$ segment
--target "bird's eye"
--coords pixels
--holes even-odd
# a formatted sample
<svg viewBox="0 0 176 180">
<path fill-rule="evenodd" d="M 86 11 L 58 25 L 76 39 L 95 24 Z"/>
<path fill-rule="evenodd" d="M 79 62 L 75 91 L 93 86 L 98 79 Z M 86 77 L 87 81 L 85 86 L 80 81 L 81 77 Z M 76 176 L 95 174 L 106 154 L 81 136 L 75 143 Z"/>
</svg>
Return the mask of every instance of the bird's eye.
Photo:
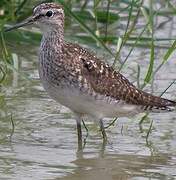
<svg viewBox="0 0 176 180">
<path fill-rule="evenodd" d="M 46 15 L 47 17 L 51 17 L 53 14 L 53 12 L 51 11 L 47 11 Z"/>
</svg>

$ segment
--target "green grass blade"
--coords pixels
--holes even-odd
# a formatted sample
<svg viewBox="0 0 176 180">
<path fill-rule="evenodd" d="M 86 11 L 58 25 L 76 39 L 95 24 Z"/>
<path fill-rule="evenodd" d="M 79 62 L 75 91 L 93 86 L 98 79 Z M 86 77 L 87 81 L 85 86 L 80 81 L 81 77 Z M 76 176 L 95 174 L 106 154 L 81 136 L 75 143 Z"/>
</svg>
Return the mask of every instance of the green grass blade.
<svg viewBox="0 0 176 180">
<path fill-rule="evenodd" d="M 129 52 L 125 59 L 121 65 L 120 70 L 119 68 L 119 72 L 123 67 L 124 65 L 127 61 L 129 57 L 133 51 L 137 44 L 140 40 L 140 38 L 145 31 L 148 25 L 147 23 L 137 38 Z"/>
<path fill-rule="evenodd" d="M 163 65 L 169 60 L 169 58 L 176 49 L 176 39 L 171 46 L 172 47 L 169 47 L 165 55 L 164 55 L 162 63 L 157 67 L 154 73 L 154 75 L 158 72 Z"/>
<path fill-rule="evenodd" d="M 1 80 L 0 78 L 0 84 L 5 80 L 6 74 L 6 73 L 2 65 L 0 67 L 0 76 Z"/>
<path fill-rule="evenodd" d="M 152 37 L 151 46 L 150 58 L 150 62 L 148 70 L 146 75 L 144 79 L 144 82 L 142 88 L 144 88 L 146 84 L 148 84 L 151 80 L 153 77 L 153 69 L 154 65 L 155 53 L 154 36 L 154 33 L 153 22 L 154 24 L 153 20 L 154 16 L 153 9 L 153 1 L 151 0 L 149 1 L 150 7 L 149 15 L 147 23 L 149 22 L 150 26 L 150 28 L 149 28 L 151 32 Z"/>
<path fill-rule="evenodd" d="M 150 62 L 148 70 L 144 80 L 144 83 L 142 87 L 142 88 L 146 87 L 144 86 L 149 83 L 153 76 L 153 72 L 154 62 L 154 56 L 155 58 L 154 51 L 154 47 L 155 49 L 154 44 L 154 40 L 152 40 L 151 43 L 151 49 L 150 58 Z"/>
<path fill-rule="evenodd" d="M 135 0 L 132 0 L 131 5 L 129 10 L 128 19 L 124 35 L 123 36 L 121 45 L 120 43 L 120 48 L 118 48 L 118 52 L 117 50 L 116 55 L 112 66 L 115 67 L 116 64 L 118 59 L 119 59 L 121 50 L 123 46 L 124 46 L 130 35 L 130 33 L 128 33 L 128 31 L 132 15 L 133 9 L 134 3 L 135 5 Z M 132 32 L 131 30 L 130 32 Z"/>
<path fill-rule="evenodd" d="M 167 51 L 165 55 L 164 56 L 162 64 L 164 64 L 169 58 L 176 49 L 176 39 L 171 46 Z"/>
<path fill-rule="evenodd" d="M 150 17 L 148 13 L 145 8 L 141 7 L 141 11 L 145 19 L 148 24 L 148 28 L 149 32 L 152 33 L 152 29 L 150 21 Z M 148 22 L 149 22 L 150 23 L 148 23 Z"/>
<path fill-rule="evenodd" d="M 172 81 L 169 85 L 160 95 L 160 97 L 163 96 L 172 85 L 175 84 L 176 80 L 176 79 Z"/>
<path fill-rule="evenodd" d="M 111 0 L 108 0 L 107 8 L 106 13 L 106 20 L 105 33 L 105 41 L 106 41 L 108 34 L 108 26 L 110 18 L 110 8 Z"/>
<path fill-rule="evenodd" d="M 119 15 L 112 12 L 108 12 L 108 14 L 107 16 L 107 12 L 105 12 L 101 10 L 96 10 L 96 12 L 97 22 L 102 23 L 113 23 L 119 20 Z M 86 10 L 82 11 L 78 10 L 74 10 L 74 14 L 80 18 L 78 19 L 81 19 L 83 21 L 94 21 L 95 19 L 90 12 L 91 11 Z"/>
<path fill-rule="evenodd" d="M 152 120 L 149 128 L 147 132 L 146 138 L 146 142 L 148 146 L 149 144 L 149 140 L 148 142 L 149 136 L 151 133 L 152 132 L 153 120 Z"/>
</svg>

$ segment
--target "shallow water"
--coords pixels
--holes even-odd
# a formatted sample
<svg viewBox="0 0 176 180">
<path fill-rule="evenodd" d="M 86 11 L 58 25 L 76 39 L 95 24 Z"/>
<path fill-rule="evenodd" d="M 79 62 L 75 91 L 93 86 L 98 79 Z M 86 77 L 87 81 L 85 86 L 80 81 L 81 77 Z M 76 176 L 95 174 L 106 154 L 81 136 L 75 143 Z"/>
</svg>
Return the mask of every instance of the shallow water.
<svg viewBox="0 0 176 180">
<path fill-rule="evenodd" d="M 13 120 L 15 124 L 15 130 L 13 136 L 10 138 L 11 127 L 10 120 L 5 117 L 1 116 L 0 125 L 0 179 L 11 179 L 22 180 L 35 179 L 39 180 L 47 179 L 54 180 L 58 179 L 83 180 L 81 179 L 89 180 L 100 179 L 104 180 L 131 179 L 142 179 L 146 180 L 151 179 L 176 179 L 176 112 L 157 114 L 151 113 L 148 120 L 144 122 L 141 129 L 139 126 L 140 115 L 132 119 L 122 118 L 118 119 L 114 126 L 107 129 L 108 139 L 108 144 L 103 144 L 98 128 L 92 122 L 86 121 L 89 131 L 89 135 L 83 150 L 78 150 L 77 143 L 77 137 L 75 125 L 76 124 L 72 114 L 68 109 L 51 100 L 43 89 L 38 78 L 37 63 L 37 47 L 28 47 L 24 48 L 24 44 L 13 49 L 12 52 L 17 55 L 22 75 L 19 75 L 14 72 L 8 81 L 6 90 L 8 95 L 7 98 L 8 114 L 11 111 Z M 176 65 L 175 63 L 176 55 L 174 54 L 171 59 L 159 72 L 156 76 L 153 86 L 154 93 L 158 95 L 175 79 Z M 138 62 L 142 67 L 141 71 L 146 72 L 149 56 L 149 50 L 139 48 L 131 55 L 129 62 L 122 72 L 134 82 L 136 75 L 135 70 Z M 175 84 L 163 96 L 174 100 L 176 96 Z M 156 60 L 157 64 L 161 61 L 160 57 L 162 57 L 165 50 L 157 49 Z M 153 119 L 153 127 L 147 143 L 145 137 L 151 121 Z M 147 86 L 145 90 L 150 91 L 150 86 Z M 29 80 L 24 79 L 23 72 Z M 107 126 L 110 120 L 105 120 Z M 24 52 L 19 52 L 22 47 Z M 123 53 L 124 58 L 127 51 Z M 86 134 L 84 130 L 84 138 Z"/>
</svg>

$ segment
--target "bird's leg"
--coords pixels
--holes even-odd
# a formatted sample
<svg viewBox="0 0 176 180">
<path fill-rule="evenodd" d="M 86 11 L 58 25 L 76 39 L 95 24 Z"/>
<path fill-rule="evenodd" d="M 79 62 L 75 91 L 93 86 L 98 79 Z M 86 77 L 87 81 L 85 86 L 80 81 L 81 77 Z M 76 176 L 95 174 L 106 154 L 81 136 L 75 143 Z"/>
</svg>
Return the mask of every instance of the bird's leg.
<svg viewBox="0 0 176 180">
<path fill-rule="evenodd" d="M 82 147 L 82 135 L 81 124 L 81 120 L 79 117 L 76 122 L 77 122 L 77 127 L 78 141 L 79 146 L 81 144 Z"/>
<path fill-rule="evenodd" d="M 83 119 L 82 118 L 82 122 L 87 134 L 86 137 L 88 136 L 89 132 L 89 131 Z"/>
<path fill-rule="evenodd" d="M 89 131 L 84 121 L 84 119 L 82 119 L 82 123 L 86 131 L 86 138 L 85 136 L 84 140 L 83 149 L 85 147 L 87 138 L 89 134 Z"/>
<path fill-rule="evenodd" d="M 107 141 L 107 137 L 106 133 L 102 119 L 99 120 L 100 130 L 101 132 L 103 137 L 103 141 L 106 142 Z"/>
</svg>

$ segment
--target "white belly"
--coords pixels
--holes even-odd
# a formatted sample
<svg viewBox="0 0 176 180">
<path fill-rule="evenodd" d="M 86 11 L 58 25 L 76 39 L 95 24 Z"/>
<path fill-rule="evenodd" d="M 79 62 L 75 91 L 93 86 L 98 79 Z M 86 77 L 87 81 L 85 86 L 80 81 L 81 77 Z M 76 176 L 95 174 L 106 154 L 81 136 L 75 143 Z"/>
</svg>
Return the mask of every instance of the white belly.
<svg viewBox="0 0 176 180">
<path fill-rule="evenodd" d="M 43 85 L 45 89 L 51 97 L 52 98 L 61 104 L 71 109 L 72 111 L 90 116 L 100 119 L 100 118 L 109 117 L 122 117 L 127 116 L 125 117 L 133 116 L 138 113 L 142 111 L 141 110 L 140 106 L 133 105 L 127 104 L 123 101 L 113 101 L 109 102 L 101 95 L 96 99 L 88 94 L 81 92 L 77 89 L 71 87 L 69 88 L 61 88 L 57 86 L 56 87 L 52 85 L 52 86 L 46 81 L 42 81 Z"/>
</svg>

